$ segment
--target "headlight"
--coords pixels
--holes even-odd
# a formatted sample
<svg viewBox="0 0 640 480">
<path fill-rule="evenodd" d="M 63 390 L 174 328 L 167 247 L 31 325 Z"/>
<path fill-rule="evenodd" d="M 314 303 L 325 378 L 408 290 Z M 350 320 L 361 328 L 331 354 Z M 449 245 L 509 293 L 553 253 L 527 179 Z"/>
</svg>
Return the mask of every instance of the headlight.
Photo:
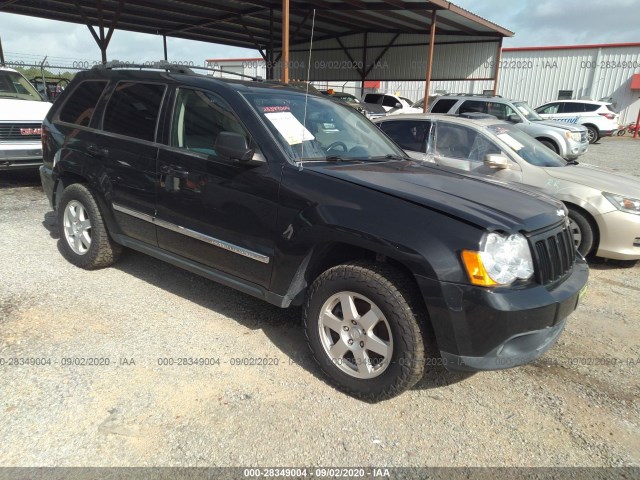
<svg viewBox="0 0 640 480">
<path fill-rule="evenodd" d="M 572 140 L 578 142 L 582 141 L 581 140 L 581 133 L 579 132 L 571 132 L 567 131 L 565 134 L 567 140 Z"/>
<path fill-rule="evenodd" d="M 520 234 L 514 234 L 507 237 L 496 233 L 491 233 L 486 235 L 481 243 L 481 247 L 479 251 L 464 250 L 462 253 L 463 261 L 471 282 L 476 285 L 486 286 L 507 285 L 512 283 L 517 279 L 527 280 L 534 274 L 533 263 L 528 243 L 525 237 Z"/>
<path fill-rule="evenodd" d="M 629 213 L 640 214 L 640 199 L 626 197 L 622 195 L 614 194 L 603 192 L 603 196 L 619 210 L 625 212 Z"/>
</svg>

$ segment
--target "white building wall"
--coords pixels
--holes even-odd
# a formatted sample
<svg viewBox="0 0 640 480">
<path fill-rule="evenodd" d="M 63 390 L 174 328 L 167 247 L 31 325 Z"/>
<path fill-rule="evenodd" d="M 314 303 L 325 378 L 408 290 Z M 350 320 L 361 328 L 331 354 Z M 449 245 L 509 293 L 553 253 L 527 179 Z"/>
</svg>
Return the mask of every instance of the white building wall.
<svg viewBox="0 0 640 480">
<path fill-rule="evenodd" d="M 526 101 L 533 107 L 558 99 L 559 90 L 571 90 L 573 99 L 607 100 L 612 102 L 620 112 L 620 123 L 627 124 L 636 120 L 640 106 L 640 91 L 630 89 L 632 75 L 640 73 L 640 46 L 595 47 L 595 48 L 539 50 L 503 50 L 499 73 L 498 94 L 504 97 Z M 431 93 L 481 93 L 485 90 L 493 90 L 493 81 L 431 81 Z M 380 90 L 400 93 L 416 100 L 424 97 L 424 82 L 396 82 L 388 81 L 381 84 Z"/>
<path fill-rule="evenodd" d="M 640 107 L 640 90 L 630 90 L 632 75 L 640 73 L 640 46 L 603 46 L 590 48 L 523 50 L 503 50 L 499 71 L 498 94 L 504 97 L 526 101 L 533 107 L 558 99 L 559 90 L 572 90 L 572 99 L 606 99 L 614 104 L 620 113 L 620 123 L 627 124 L 636 120 Z M 441 50 L 434 60 L 434 79 L 441 75 L 449 78 L 463 72 L 475 77 L 489 75 L 495 65 L 491 57 L 480 65 L 461 65 L 457 56 L 461 48 L 459 44 Z M 493 88 L 493 81 L 485 80 L 452 81 L 447 80 L 432 80 L 430 93 L 482 93 Z M 394 93 L 415 100 L 424 98 L 424 81 L 401 81 L 385 80 L 382 76 L 379 91 Z M 239 60 L 213 62 L 209 65 L 216 68 L 242 69 L 243 74 L 266 77 L 266 69 L 263 60 Z M 321 89 L 331 88 L 360 96 L 362 87 L 359 81 L 352 81 L 347 74 L 345 79 L 337 81 L 315 81 L 316 86 Z M 422 54 L 404 57 L 406 46 L 395 52 L 397 58 L 391 63 L 396 66 L 398 58 L 419 63 L 416 67 L 426 71 L 426 64 L 421 63 Z M 299 71 L 301 78 L 306 78 L 306 72 Z M 491 54 L 488 49 L 484 55 Z"/>
</svg>

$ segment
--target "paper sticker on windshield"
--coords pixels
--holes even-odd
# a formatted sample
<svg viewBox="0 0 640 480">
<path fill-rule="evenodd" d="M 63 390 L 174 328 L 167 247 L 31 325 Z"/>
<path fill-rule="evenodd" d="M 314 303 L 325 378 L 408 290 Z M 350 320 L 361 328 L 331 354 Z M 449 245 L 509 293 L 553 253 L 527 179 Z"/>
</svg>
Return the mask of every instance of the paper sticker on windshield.
<svg viewBox="0 0 640 480">
<path fill-rule="evenodd" d="M 512 148 L 513 150 L 518 151 L 524 147 L 524 146 L 510 135 L 507 133 L 502 133 L 497 135 L 498 139 L 499 138 Z"/>
<path fill-rule="evenodd" d="M 303 141 L 314 140 L 315 138 L 310 131 L 303 126 L 291 112 L 278 112 L 276 113 L 266 113 L 265 115 L 271 122 L 278 131 L 290 145 L 294 145 L 302 143 Z"/>
<path fill-rule="evenodd" d="M 285 112 L 290 111 L 290 107 L 286 105 L 283 105 L 279 106 L 266 106 L 262 107 L 263 112 L 267 113 L 270 112 Z"/>
</svg>

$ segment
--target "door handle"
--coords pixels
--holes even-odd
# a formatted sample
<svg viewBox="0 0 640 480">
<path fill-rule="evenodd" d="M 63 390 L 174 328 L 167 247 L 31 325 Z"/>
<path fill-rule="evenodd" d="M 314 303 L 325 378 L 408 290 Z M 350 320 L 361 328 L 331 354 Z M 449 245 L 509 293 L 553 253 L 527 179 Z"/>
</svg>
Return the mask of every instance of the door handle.
<svg viewBox="0 0 640 480">
<path fill-rule="evenodd" d="M 87 153 L 91 156 L 100 157 L 107 157 L 109 153 L 109 149 L 100 148 L 95 144 L 88 144 L 86 148 Z"/>
<path fill-rule="evenodd" d="M 178 166 L 172 165 L 165 165 L 161 167 L 161 173 L 178 178 L 188 178 L 189 172 Z"/>
</svg>

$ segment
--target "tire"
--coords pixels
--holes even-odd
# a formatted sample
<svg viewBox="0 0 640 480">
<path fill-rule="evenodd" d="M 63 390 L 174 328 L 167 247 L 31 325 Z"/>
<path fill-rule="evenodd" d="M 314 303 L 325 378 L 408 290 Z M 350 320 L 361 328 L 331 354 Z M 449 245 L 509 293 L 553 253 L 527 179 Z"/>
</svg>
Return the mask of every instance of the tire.
<svg viewBox="0 0 640 480">
<path fill-rule="evenodd" d="M 546 147 L 558 154 L 559 154 L 559 151 L 557 147 L 553 142 L 546 140 L 539 140 L 539 142 L 543 144 Z"/>
<path fill-rule="evenodd" d="M 589 219 L 585 215 L 585 214 L 573 208 L 569 208 L 570 227 L 577 249 L 585 258 L 591 253 L 595 245 L 595 229 Z"/>
<path fill-rule="evenodd" d="M 416 384 L 423 377 L 425 361 L 425 344 L 422 330 L 425 320 L 424 309 L 418 301 L 417 288 L 407 276 L 389 265 L 369 262 L 354 262 L 333 267 L 320 275 L 310 287 L 303 311 L 303 320 L 309 346 L 320 368 L 339 389 L 357 398 L 369 401 L 377 401 L 394 397 Z"/>
<path fill-rule="evenodd" d="M 594 127 L 589 125 L 584 125 L 587 129 L 587 139 L 589 143 L 589 144 L 593 144 L 597 142 L 600 138 L 598 130 Z"/>
<path fill-rule="evenodd" d="M 107 267 L 114 263 L 119 258 L 122 248 L 111 239 L 104 223 L 103 218 L 94 196 L 86 185 L 75 183 L 64 189 L 58 205 L 57 218 L 60 237 L 61 250 L 64 257 L 73 264 L 84 269 L 95 269 Z"/>
</svg>

